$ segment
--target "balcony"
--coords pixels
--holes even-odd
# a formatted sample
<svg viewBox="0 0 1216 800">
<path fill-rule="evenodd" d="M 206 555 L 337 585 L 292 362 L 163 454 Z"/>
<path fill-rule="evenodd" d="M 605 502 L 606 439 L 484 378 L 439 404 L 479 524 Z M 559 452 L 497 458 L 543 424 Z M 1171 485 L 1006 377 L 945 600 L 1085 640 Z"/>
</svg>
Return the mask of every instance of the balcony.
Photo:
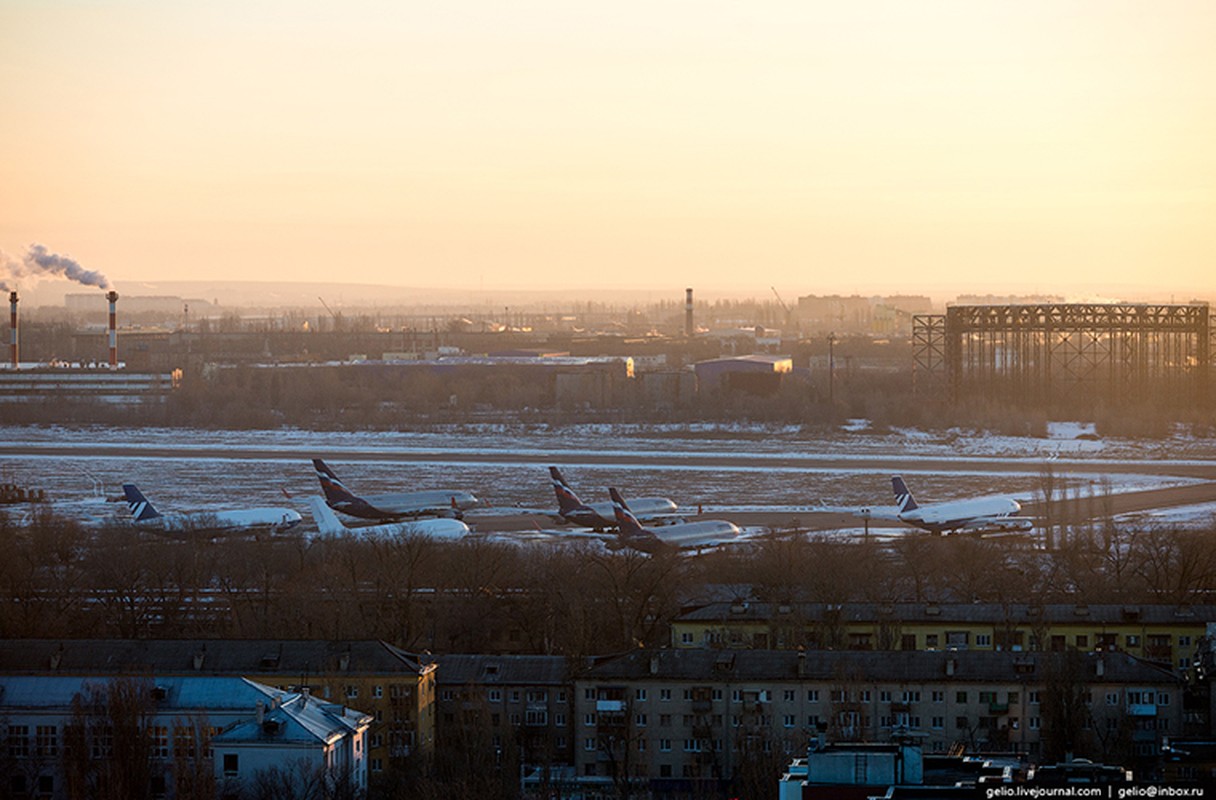
<svg viewBox="0 0 1216 800">
<path fill-rule="evenodd" d="M 990 702 L 988 705 L 989 714 L 1004 714 L 1009 712 L 1009 704 L 1007 703 Z"/>
<path fill-rule="evenodd" d="M 710 713 L 712 707 L 712 702 L 708 699 L 694 699 L 691 704 L 692 712 L 698 714 Z"/>
<path fill-rule="evenodd" d="M 1127 709 L 1128 716 L 1135 717 L 1153 717 L 1157 716 L 1157 706 L 1154 704 L 1128 704 Z"/>
<path fill-rule="evenodd" d="M 622 700 L 598 700 L 596 703 L 596 711 L 601 714 L 606 712 L 617 713 L 621 713 L 625 711 L 625 702 Z"/>
</svg>

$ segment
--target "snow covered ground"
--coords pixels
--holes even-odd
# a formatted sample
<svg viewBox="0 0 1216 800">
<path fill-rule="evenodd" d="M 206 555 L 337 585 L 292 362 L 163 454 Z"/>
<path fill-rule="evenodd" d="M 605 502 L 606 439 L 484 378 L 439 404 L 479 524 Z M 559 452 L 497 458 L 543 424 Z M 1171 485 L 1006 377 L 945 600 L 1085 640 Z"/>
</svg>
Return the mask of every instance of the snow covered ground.
<svg viewBox="0 0 1216 800">
<path fill-rule="evenodd" d="M 369 494 L 427 488 L 467 488 L 492 505 L 548 508 L 555 503 L 544 463 L 559 464 L 584 500 L 604 500 L 607 485 L 618 486 L 626 496 L 665 494 L 685 508 L 725 514 L 744 511 L 808 512 L 817 505 L 890 505 L 890 468 L 848 463 L 878 456 L 894 456 L 921 503 L 1003 493 L 1027 501 L 1036 497 L 1042 469 L 1049 463 L 1062 483 L 1081 492 L 1123 492 L 1185 484 L 1187 479 L 1157 475 L 1160 464 L 1211 464 L 1216 457 L 1216 440 L 1180 436 L 1151 441 L 1093 439 L 1092 425 L 1054 423 L 1043 438 L 999 437 L 960 431 L 870 433 L 868 422 L 854 421 L 833 436 L 808 435 L 798 427 L 579 425 L 570 427 L 474 425 L 424 432 L 315 432 L 299 430 L 221 431 L 49 426 L 0 426 L 0 445 L 69 447 L 80 454 L 0 455 L 0 481 L 47 490 L 62 511 L 93 519 L 119 515 L 126 507 L 98 499 L 120 494 L 122 482 L 136 482 L 161 510 L 217 509 L 256 505 L 294 505 L 304 512 L 304 497 L 319 490 L 309 459 L 323 455 L 353 491 Z M 992 458 L 1002 468 L 944 470 L 925 461 L 962 458 Z M 597 464 L 587 456 L 607 454 L 628 458 L 662 457 L 671 463 Z M 100 444 L 147 450 L 147 455 L 99 456 L 88 451 Z M 165 456 L 153 452 L 212 447 L 209 457 Z M 232 458 L 220 454 L 229 449 L 265 451 L 265 456 Z M 718 458 L 718 466 L 706 467 L 690 460 L 701 455 Z M 1105 467 L 1144 466 L 1143 472 L 1111 473 Z M 385 460 L 358 460 L 359 454 L 374 454 Z M 451 461 L 426 457 L 439 452 Z"/>
</svg>

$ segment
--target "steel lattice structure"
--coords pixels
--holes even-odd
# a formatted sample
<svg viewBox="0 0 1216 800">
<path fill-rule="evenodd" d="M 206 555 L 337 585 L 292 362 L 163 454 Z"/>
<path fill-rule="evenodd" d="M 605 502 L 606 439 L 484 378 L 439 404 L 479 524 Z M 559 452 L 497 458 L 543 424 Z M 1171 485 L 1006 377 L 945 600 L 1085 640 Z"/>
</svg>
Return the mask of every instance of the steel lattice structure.
<svg viewBox="0 0 1216 800">
<path fill-rule="evenodd" d="M 919 392 L 948 390 L 954 401 L 966 397 L 1000 397 L 1014 401 L 1047 404 L 1076 398 L 1165 402 L 1177 405 L 1207 401 L 1214 340 L 1207 304 L 1170 305 L 1136 304 L 1032 304 L 1024 305 L 972 305 L 948 307 L 946 315 L 918 315 L 913 318 L 914 384 Z"/>
</svg>

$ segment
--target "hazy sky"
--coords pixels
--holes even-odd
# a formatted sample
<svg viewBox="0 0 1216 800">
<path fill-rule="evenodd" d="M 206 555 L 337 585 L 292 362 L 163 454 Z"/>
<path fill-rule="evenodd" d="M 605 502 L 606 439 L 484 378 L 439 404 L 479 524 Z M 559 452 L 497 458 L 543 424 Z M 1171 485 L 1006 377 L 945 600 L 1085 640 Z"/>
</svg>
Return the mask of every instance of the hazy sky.
<svg viewBox="0 0 1216 800">
<path fill-rule="evenodd" d="M 844 291 L 1082 291 L 1110 297 L 1147 286 L 1178 293 L 1216 293 L 1216 2 L 1062 0 L 853 2 L 600 0 L 411 2 L 0 0 L 0 248 L 14 255 L 36 241 L 114 279 L 284 278 L 480 288 L 675 287 L 737 288 L 754 294 Z"/>
</svg>

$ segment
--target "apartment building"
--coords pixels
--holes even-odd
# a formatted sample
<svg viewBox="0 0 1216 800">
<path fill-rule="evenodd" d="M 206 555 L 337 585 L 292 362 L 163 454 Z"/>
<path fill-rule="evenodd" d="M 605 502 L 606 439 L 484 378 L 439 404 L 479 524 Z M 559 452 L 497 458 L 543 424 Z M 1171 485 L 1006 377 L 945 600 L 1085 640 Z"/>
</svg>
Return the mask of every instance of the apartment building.
<svg viewBox="0 0 1216 800">
<path fill-rule="evenodd" d="M 624 779 L 683 792 L 703 781 L 715 784 L 732 779 L 746 758 L 803 753 L 813 735 L 835 742 L 887 742 L 897 735 L 917 738 L 926 752 L 946 752 L 955 747 L 1039 754 L 1048 726 L 1074 725 L 1080 752 L 1149 758 L 1159 752 L 1163 737 L 1179 735 L 1183 726 L 1182 686 L 1173 672 L 1123 653 L 1076 653 L 937 651 L 857 652 L 687 649 L 637 652 L 601 660 L 574 680 L 575 767 L 582 782 L 605 790 Z M 1075 705 L 1067 717 L 1056 700 L 1063 690 Z"/>
<path fill-rule="evenodd" d="M 323 779 L 354 794 L 366 789 L 365 733 L 371 718 L 357 711 L 235 677 L 191 676 L 115 676 L 106 678 L 59 675 L 0 676 L 0 715 L 4 720 L 7 749 L 0 768 L 4 796 L 52 799 L 94 796 L 102 786 L 114 796 L 172 797 L 212 794 L 226 798 L 254 788 L 274 771 L 277 785 L 295 788 Z"/>
<path fill-rule="evenodd" d="M 368 765 L 372 775 L 415 754 L 430 755 L 435 745 L 435 664 L 381 641 L 233 640 L 8 640 L 0 643 L 0 675 L 54 675 L 86 678 L 118 676 L 240 676 L 288 692 L 308 692 L 320 701 L 349 705 L 372 716 L 367 741 Z"/>
<path fill-rule="evenodd" d="M 474 748 L 493 756 L 496 764 L 529 776 L 539 787 L 554 779 L 572 763 L 573 727 L 572 723 L 573 701 L 568 659 L 562 656 L 464 655 L 439 656 L 437 677 L 439 748 Z"/>
<path fill-rule="evenodd" d="M 1181 670 L 1188 668 L 1208 622 L 1216 620 L 1216 606 L 1085 604 L 852 603 L 848 604 L 736 602 L 717 602 L 687 611 L 672 623 L 672 646 L 676 648 L 720 648 L 872 650 L 1085 651 L 1119 651 Z"/>
</svg>

